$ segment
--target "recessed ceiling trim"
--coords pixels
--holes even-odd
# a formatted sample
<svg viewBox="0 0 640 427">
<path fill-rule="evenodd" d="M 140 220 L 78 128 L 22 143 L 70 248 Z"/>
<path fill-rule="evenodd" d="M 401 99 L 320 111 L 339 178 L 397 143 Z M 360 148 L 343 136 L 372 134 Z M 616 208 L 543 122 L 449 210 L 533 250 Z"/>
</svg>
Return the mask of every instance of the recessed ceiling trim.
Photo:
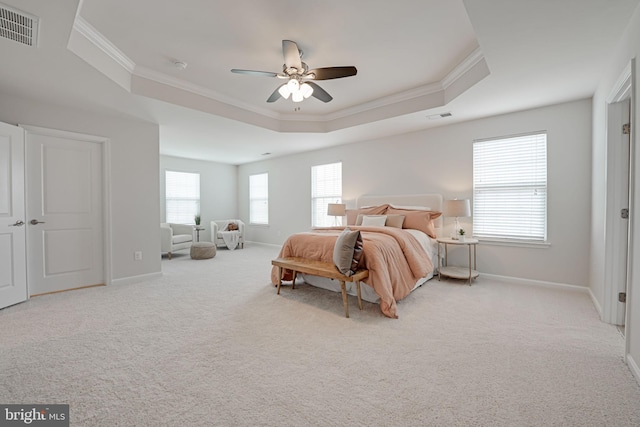
<svg viewBox="0 0 640 427">
<path fill-rule="evenodd" d="M 456 66 L 442 81 L 415 88 L 332 113 L 323 115 L 280 114 L 240 102 L 233 98 L 221 94 L 201 86 L 192 84 L 145 67 L 136 66 L 134 74 L 164 84 L 210 98 L 216 101 L 224 103 L 278 120 L 310 122 L 329 122 L 334 120 L 343 119 L 353 115 L 409 101 L 443 91 L 463 76 L 484 58 L 481 51 L 478 47 L 461 63 Z"/>
<path fill-rule="evenodd" d="M 335 120 L 344 118 L 353 115 L 401 103 L 425 96 L 444 91 L 440 82 L 437 83 L 429 84 L 421 87 L 415 88 L 378 99 L 332 113 L 325 116 L 325 120 Z"/>
<path fill-rule="evenodd" d="M 135 68 L 135 63 L 115 45 L 113 44 L 88 22 L 80 16 L 77 15 L 74 22 L 73 29 L 75 30 L 87 39 L 131 74 Z"/>
<path fill-rule="evenodd" d="M 240 102 L 233 98 L 229 97 L 207 88 L 182 80 L 143 66 L 136 65 L 133 74 L 138 77 L 146 79 L 178 89 L 190 92 L 197 95 L 201 96 L 239 108 L 269 117 L 273 119 L 281 119 L 280 114 Z"/>
<path fill-rule="evenodd" d="M 483 53 L 479 47 L 478 47 L 459 64 L 444 77 L 441 81 L 442 86 L 446 89 L 454 83 L 472 69 L 476 65 L 484 59 Z"/>
<path fill-rule="evenodd" d="M 477 48 L 459 64 L 441 81 L 417 87 L 324 115 L 305 115 L 297 113 L 284 114 L 251 105 L 209 89 L 143 66 L 137 65 L 81 16 L 77 15 L 73 27 L 75 31 L 107 56 L 128 75 L 128 90 L 132 93 L 167 101 L 168 93 L 154 94 L 153 85 L 143 84 L 144 80 L 208 99 L 215 102 L 215 107 L 200 103 L 200 107 L 185 105 L 186 101 L 176 103 L 185 107 L 197 109 L 241 121 L 238 116 L 242 116 L 238 110 L 246 111 L 245 119 L 255 114 L 247 123 L 282 132 L 327 132 L 399 115 L 433 108 L 444 105 L 448 87 L 461 80 L 479 63 L 484 60 L 481 50 Z M 83 58 L 96 67 L 100 72 L 113 79 L 113 74 L 101 69 L 99 62 Z M 476 75 L 460 86 L 472 85 L 479 81 Z M 132 82 L 136 76 L 142 85 L 135 88 Z M 75 53 L 83 57 L 84 51 L 76 49 Z M 227 114 L 222 112 L 225 105 L 231 110 Z M 209 111 L 212 107 L 216 112 Z"/>
<path fill-rule="evenodd" d="M 133 75 L 178 89 L 187 91 L 197 95 L 206 97 L 218 102 L 224 103 L 234 107 L 244 109 L 277 120 L 307 122 L 311 121 L 318 122 L 328 122 L 345 118 L 361 113 L 398 104 L 441 92 L 445 89 L 440 82 L 423 86 L 381 98 L 333 113 L 322 115 L 282 114 L 259 108 L 239 102 L 235 99 L 211 90 L 142 66 L 136 66 Z M 474 65 L 483 58 L 481 54 L 479 59 L 466 63 L 462 73 L 456 68 L 456 75 L 460 78 L 468 69 L 466 65 Z"/>
</svg>

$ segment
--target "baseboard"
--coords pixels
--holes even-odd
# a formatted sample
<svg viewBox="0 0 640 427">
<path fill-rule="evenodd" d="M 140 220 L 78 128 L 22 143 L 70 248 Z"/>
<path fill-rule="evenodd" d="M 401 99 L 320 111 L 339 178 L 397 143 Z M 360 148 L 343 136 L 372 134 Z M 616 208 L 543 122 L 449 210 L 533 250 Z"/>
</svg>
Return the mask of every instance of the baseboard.
<svg viewBox="0 0 640 427">
<path fill-rule="evenodd" d="M 59 293 L 72 291 L 77 290 L 87 289 L 95 287 L 105 286 L 106 285 L 102 283 L 100 284 L 95 284 L 66 289 L 40 293 L 35 294 L 31 294 L 30 293 L 29 298 L 41 296 L 45 295 L 49 295 Z"/>
<path fill-rule="evenodd" d="M 591 289 L 592 288 L 588 288 L 589 294 L 593 304 L 597 311 L 600 319 L 603 319 L 603 311 L 601 306 L 599 302 L 596 298 Z"/>
<path fill-rule="evenodd" d="M 558 289 L 562 289 L 583 292 L 590 292 L 589 287 L 568 284 L 528 279 L 506 276 L 482 273 L 481 272 L 480 277 L 484 277 L 500 281 L 503 281 L 515 284 L 536 286 L 547 287 Z"/>
<path fill-rule="evenodd" d="M 156 273 L 151 273 L 140 275 L 116 279 L 112 279 L 111 282 L 112 285 L 124 285 L 133 284 L 154 279 L 162 277 L 162 272 L 154 272 Z"/>
<path fill-rule="evenodd" d="M 637 382 L 640 384 L 640 370 L 638 366 L 633 358 L 630 354 L 627 354 L 626 357 L 627 364 L 629 367 Z"/>
<path fill-rule="evenodd" d="M 244 244 L 249 243 L 259 245 L 274 247 L 282 247 L 282 244 L 274 244 L 270 243 L 258 242 L 248 240 L 244 242 L 246 243 Z"/>
</svg>

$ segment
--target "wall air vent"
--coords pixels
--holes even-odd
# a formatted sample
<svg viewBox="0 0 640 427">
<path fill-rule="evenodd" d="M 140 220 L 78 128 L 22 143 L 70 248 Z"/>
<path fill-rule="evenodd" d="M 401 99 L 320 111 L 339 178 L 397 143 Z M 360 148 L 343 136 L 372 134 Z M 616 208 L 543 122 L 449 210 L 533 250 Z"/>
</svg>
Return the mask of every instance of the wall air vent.
<svg viewBox="0 0 640 427">
<path fill-rule="evenodd" d="M 37 47 L 39 19 L 35 16 L 29 14 L 0 3 L 0 38 L 8 39 L 19 43 L 25 45 L 33 47 Z"/>
</svg>

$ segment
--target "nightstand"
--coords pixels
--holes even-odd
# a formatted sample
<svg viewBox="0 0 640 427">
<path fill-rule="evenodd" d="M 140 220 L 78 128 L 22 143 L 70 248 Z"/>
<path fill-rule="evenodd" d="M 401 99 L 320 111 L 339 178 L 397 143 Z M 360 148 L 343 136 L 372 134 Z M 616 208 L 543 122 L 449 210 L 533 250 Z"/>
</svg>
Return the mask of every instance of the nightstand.
<svg viewBox="0 0 640 427">
<path fill-rule="evenodd" d="M 479 242 L 478 239 L 470 238 L 466 238 L 463 240 L 456 240 L 449 238 L 438 238 L 438 265 L 441 264 L 441 245 L 444 245 L 444 260 L 443 264 L 438 266 L 438 277 L 440 281 L 442 276 L 460 279 L 469 280 L 469 284 L 471 287 L 472 280 L 479 276 L 479 272 L 476 269 L 476 247 Z M 467 267 L 461 266 L 448 266 L 448 245 L 467 245 L 469 257 Z M 473 264 L 472 261 L 472 251 L 473 253 Z"/>
</svg>

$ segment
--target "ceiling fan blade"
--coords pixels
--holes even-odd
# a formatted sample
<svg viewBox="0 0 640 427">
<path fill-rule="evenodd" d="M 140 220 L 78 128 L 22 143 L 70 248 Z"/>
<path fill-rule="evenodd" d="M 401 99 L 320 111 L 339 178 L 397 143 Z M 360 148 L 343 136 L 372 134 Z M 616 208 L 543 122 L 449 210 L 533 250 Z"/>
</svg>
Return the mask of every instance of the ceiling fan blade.
<svg viewBox="0 0 640 427">
<path fill-rule="evenodd" d="M 259 71 L 250 70 L 236 69 L 231 69 L 231 72 L 241 74 L 245 74 L 258 76 L 271 77 L 277 77 L 278 75 L 279 74 L 273 72 Z"/>
<path fill-rule="evenodd" d="M 305 82 L 311 86 L 312 86 L 313 90 L 312 96 L 326 103 L 331 101 L 333 99 L 332 96 L 323 89 L 320 86 L 313 82 L 309 81 L 310 82 Z"/>
<path fill-rule="evenodd" d="M 301 70 L 302 66 L 299 49 L 296 43 L 292 41 L 288 40 L 282 40 L 282 47 L 283 51 L 284 61 L 286 68 L 296 68 L 297 70 Z"/>
<path fill-rule="evenodd" d="M 275 89 L 275 90 L 267 100 L 266 102 L 271 103 L 276 101 L 281 98 L 281 96 L 279 92 L 280 87 L 284 86 L 282 85 Z"/>
<path fill-rule="evenodd" d="M 305 76 L 314 80 L 325 80 L 334 79 L 352 76 L 356 75 L 357 71 L 356 67 L 352 66 L 341 66 L 339 67 L 330 67 L 320 68 L 309 70 Z M 316 77 L 311 77 L 310 75 L 314 75 Z"/>
</svg>

